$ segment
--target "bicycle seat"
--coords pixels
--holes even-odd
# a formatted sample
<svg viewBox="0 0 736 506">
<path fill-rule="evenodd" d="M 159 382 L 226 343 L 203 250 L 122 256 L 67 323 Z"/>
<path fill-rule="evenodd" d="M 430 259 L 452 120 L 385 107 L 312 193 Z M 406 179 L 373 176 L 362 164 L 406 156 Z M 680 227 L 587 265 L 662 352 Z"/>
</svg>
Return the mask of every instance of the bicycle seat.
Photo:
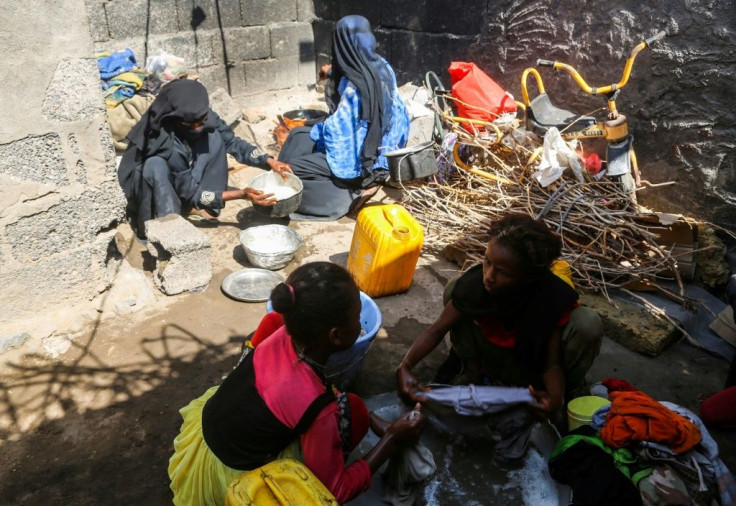
<svg viewBox="0 0 736 506">
<path fill-rule="evenodd" d="M 567 132 L 573 132 L 582 130 L 596 123 L 595 118 L 590 116 L 581 116 L 557 107 L 553 105 L 547 93 L 541 93 L 531 101 L 529 108 L 527 110 L 527 128 L 535 133 L 543 136 L 550 128 L 555 127 L 562 131 L 563 129 Z"/>
</svg>

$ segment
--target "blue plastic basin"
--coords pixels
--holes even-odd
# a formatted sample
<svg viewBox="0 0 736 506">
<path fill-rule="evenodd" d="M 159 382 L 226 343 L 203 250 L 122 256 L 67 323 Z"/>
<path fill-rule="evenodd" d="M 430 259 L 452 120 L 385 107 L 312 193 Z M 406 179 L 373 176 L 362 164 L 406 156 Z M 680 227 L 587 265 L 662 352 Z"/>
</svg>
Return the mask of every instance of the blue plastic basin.
<svg viewBox="0 0 736 506">
<path fill-rule="evenodd" d="M 326 365 L 325 372 L 327 379 L 342 391 L 349 391 L 360 373 L 362 369 L 363 360 L 381 326 L 382 318 L 380 310 L 375 302 L 367 294 L 360 292 L 361 305 L 360 322 L 364 333 L 359 337 L 351 348 L 331 355 Z M 267 303 L 267 313 L 273 312 L 270 298 Z"/>
</svg>

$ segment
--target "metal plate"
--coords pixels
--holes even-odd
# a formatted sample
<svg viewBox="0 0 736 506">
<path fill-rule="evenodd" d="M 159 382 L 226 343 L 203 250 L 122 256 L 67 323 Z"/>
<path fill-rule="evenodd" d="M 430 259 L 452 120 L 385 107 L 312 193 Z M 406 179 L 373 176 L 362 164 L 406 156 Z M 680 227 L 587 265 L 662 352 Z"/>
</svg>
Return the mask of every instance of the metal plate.
<svg viewBox="0 0 736 506">
<path fill-rule="evenodd" d="M 222 291 L 233 299 L 246 302 L 262 302 L 268 300 L 272 290 L 279 283 L 284 282 L 284 277 L 277 273 L 264 269 L 246 268 L 234 272 L 225 277 L 221 285 Z"/>
</svg>

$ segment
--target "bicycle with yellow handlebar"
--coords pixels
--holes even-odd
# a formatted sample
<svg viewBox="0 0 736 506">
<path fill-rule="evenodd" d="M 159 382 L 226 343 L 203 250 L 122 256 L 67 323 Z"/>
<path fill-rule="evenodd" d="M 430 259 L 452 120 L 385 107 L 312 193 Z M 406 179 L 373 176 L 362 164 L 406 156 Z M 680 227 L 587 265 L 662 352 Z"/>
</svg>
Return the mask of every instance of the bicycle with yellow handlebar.
<svg viewBox="0 0 736 506">
<path fill-rule="evenodd" d="M 657 186 L 641 179 L 633 146 L 633 137 L 630 133 L 626 116 L 618 112 L 616 101 L 621 91 L 628 83 L 636 57 L 640 52 L 665 36 L 666 32 L 662 31 L 643 41 L 632 49 L 625 63 L 622 75 L 618 82 L 598 87 L 591 87 L 574 67 L 563 62 L 540 59 L 536 61 L 537 67 L 548 67 L 568 73 L 582 90 L 589 95 L 603 97 L 607 103 L 607 116 L 601 119 L 588 115 L 579 115 L 553 105 L 547 93 L 541 75 L 536 68 L 525 68 L 521 78 L 522 104 L 526 129 L 542 136 L 554 126 L 559 130 L 564 140 L 581 140 L 602 138 L 606 140 L 605 173 L 606 177 L 619 183 L 623 191 L 635 202 L 637 189 L 644 184 L 648 186 Z M 529 96 L 527 82 L 530 75 L 535 78 L 538 91 L 538 95 L 532 100 Z"/>
</svg>

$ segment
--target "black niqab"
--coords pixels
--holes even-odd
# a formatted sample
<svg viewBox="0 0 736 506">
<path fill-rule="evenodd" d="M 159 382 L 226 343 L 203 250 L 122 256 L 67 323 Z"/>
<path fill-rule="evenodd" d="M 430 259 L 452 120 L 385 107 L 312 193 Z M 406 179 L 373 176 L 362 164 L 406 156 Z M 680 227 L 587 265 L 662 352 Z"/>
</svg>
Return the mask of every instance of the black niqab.
<svg viewBox="0 0 736 506">
<path fill-rule="evenodd" d="M 127 137 L 131 144 L 136 146 L 138 150 L 146 157 L 157 155 L 165 157 L 170 153 L 172 138 L 176 122 L 194 122 L 209 113 L 209 99 L 205 87 L 196 80 L 180 79 L 171 82 L 164 86 L 152 105 L 133 128 Z M 199 133 L 214 130 L 214 115 L 210 115 Z"/>
</svg>

